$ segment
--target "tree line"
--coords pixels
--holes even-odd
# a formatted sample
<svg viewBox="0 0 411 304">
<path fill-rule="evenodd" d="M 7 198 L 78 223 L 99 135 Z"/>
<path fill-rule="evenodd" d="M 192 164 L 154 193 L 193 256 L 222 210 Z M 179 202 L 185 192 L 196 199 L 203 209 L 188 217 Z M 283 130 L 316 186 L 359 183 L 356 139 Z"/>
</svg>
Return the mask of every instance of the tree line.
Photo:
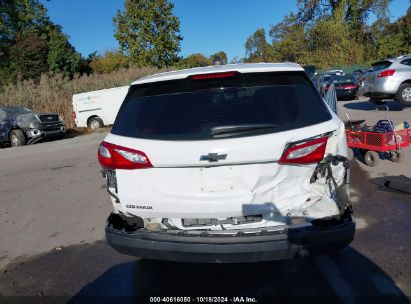
<svg viewBox="0 0 411 304">
<path fill-rule="evenodd" d="M 123 11 L 118 10 L 113 19 L 115 30 L 115 37 L 119 44 L 119 49 L 108 51 L 104 54 L 92 53 L 83 58 L 70 43 L 67 35 L 63 33 L 61 26 L 52 22 L 48 16 L 46 8 L 37 0 L 0 0 L 0 88 L 6 85 L 29 79 L 37 82 L 44 73 L 60 74 L 71 79 L 77 74 L 108 73 L 124 68 L 139 68 L 146 67 L 182 69 L 210 65 L 217 56 L 227 63 L 227 53 L 221 51 L 208 57 L 200 53 L 192 54 L 184 57 L 179 56 L 181 42 L 183 38 L 180 32 L 180 23 L 178 17 L 173 14 L 173 4 L 167 0 L 126 0 Z M 231 62 L 267 62 L 290 61 L 306 64 L 313 64 L 321 68 L 369 63 L 373 61 L 402 54 L 411 53 L 411 9 L 407 10 L 401 18 L 391 24 L 388 9 L 391 0 L 297 0 L 298 11 L 285 16 L 282 21 L 270 27 L 267 33 L 264 28 L 258 28 L 245 42 L 246 54 L 244 58 L 234 58 Z M 377 20 L 373 24 L 368 23 L 370 16 L 375 16 Z"/>
<path fill-rule="evenodd" d="M 63 32 L 61 27 L 51 21 L 47 14 L 46 8 L 36 0 L 0 0 L 0 86 L 20 80 L 33 79 L 38 79 L 41 74 L 49 71 L 57 73 L 62 73 L 66 75 L 72 75 L 78 72 L 83 72 L 87 67 L 87 63 L 75 50 L 73 46 L 69 43 L 68 38 Z"/>
<path fill-rule="evenodd" d="M 282 21 L 270 27 L 267 40 L 267 34 L 264 28 L 257 29 L 253 34 L 249 36 L 245 44 L 246 52 L 245 62 L 266 62 L 289 61 L 305 64 L 312 64 L 321 68 L 326 68 L 342 66 L 350 66 L 360 64 L 368 64 L 374 61 L 411 53 L 411 11 L 409 7 L 403 16 L 394 22 L 390 24 L 388 8 L 391 0 L 297 0 L 298 12 L 285 16 Z M 372 15 L 376 18 L 375 22 L 369 25 L 368 20 Z"/>
</svg>

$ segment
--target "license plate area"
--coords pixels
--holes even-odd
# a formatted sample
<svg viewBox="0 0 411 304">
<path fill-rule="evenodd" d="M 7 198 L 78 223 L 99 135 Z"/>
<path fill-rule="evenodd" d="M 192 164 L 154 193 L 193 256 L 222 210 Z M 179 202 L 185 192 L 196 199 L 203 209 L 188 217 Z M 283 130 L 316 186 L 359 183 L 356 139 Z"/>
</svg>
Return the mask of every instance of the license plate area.
<svg viewBox="0 0 411 304">
<path fill-rule="evenodd" d="M 230 166 L 220 166 L 222 167 L 200 168 L 202 174 L 201 191 L 204 192 L 224 192 L 231 191 L 235 189 L 234 184 L 233 168 Z"/>
</svg>

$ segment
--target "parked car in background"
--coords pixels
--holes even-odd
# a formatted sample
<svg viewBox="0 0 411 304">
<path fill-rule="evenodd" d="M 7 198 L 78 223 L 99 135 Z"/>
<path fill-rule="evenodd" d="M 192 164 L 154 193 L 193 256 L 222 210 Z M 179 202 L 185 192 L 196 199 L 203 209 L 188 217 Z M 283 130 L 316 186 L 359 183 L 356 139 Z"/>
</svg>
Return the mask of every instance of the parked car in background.
<svg viewBox="0 0 411 304">
<path fill-rule="evenodd" d="M 368 71 L 367 69 L 359 69 L 355 70 L 350 74 L 357 80 L 358 84 L 362 85 L 361 84 L 363 80 L 364 76 Z"/>
<path fill-rule="evenodd" d="M 63 136 L 66 132 L 66 128 L 63 119 L 56 113 L 45 113 L 35 112 L 27 108 L 16 106 L 10 106 L 6 107 L 0 107 L 0 145 L 9 144 L 14 147 L 17 146 L 22 146 L 26 144 L 32 144 L 44 138 L 57 137 Z"/>
<path fill-rule="evenodd" d="M 133 83 L 121 107 L 112 130 L 98 147 L 98 157 L 114 209 L 106 224 L 106 235 L 108 243 L 120 252 L 145 258 L 193 262 L 253 262 L 285 259 L 321 252 L 336 252 L 351 243 L 355 232 L 355 224 L 351 218 L 352 210 L 347 194 L 348 158 L 344 124 L 326 105 L 301 66 L 293 63 L 252 64 L 222 65 L 163 73 L 143 78 Z"/>
<path fill-rule="evenodd" d="M 325 88 L 325 91 L 328 91 L 328 89 L 331 83 L 333 83 L 335 87 L 336 91 L 337 98 L 340 99 L 347 99 L 351 100 L 356 98 L 358 90 L 359 90 L 359 85 L 357 81 L 354 76 L 350 75 L 347 75 L 343 76 L 332 76 L 329 83 Z"/>
<path fill-rule="evenodd" d="M 362 91 L 364 95 L 370 97 L 371 100 L 377 103 L 381 103 L 385 99 L 390 99 L 394 98 L 402 104 L 406 106 L 411 106 L 411 55 L 404 55 L 393 59 L 388 59 L 376 62 L 372 66 L 371 70 L 364 77 Z"/>
<path fill-rule="evenodd" d="M 306 72 L 310 77 L 313 76 L 314 76 L 318 75 L 317 68 L 313 65 L 304 65 L 303 67 Z"/>
<path fill-rule="evenodd" d="M 326 92 L 326 88 L 328 85 L 328 88 L 332 77 L 332 75 L 328 74 L 321 74 L 318 79 L 317 82 L 318 83 L 317 87 L 319 90 L 321 95 L 324 96 Z"/>
<path fill-rule="evenodd" d="M 344 71 L 342 70 L 329 70 L 325 72 L 325 74 L 332 75 L 342 76 L 345 75 Z"/>
<path fill-rule="evenodd" d="M 129 86 L 122 86 L 124 87 L 119 87 L 102 90 L 87 92 L 73 95 L 72 100 L 73 114 L 73 118 L 77 127 L 88 127 L 92 129 L 98 129 L 104 126 L 111 125 L 113 124 L 119 109 L 128 91 Z"/>
<path fill-rule="evenodd" d="M 309 77 L 311 81 L 318 90 L 320 90 L 319 81 L 319 77 L 320 79 L 319 75 L 313 75 L 309 76 Z"/>
</svg>

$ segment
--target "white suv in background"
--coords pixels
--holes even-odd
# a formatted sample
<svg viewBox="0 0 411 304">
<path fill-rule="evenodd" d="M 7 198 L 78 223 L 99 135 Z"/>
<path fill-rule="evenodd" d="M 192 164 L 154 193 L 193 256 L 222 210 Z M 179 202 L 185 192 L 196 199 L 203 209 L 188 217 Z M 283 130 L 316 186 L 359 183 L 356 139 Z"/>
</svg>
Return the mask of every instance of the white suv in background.
<svg viewBox="0 0 411 304">
<path fill-rule="evenodd" d="M 317 252 L 336 251 L 350 243 L 354 237 L 355 225 L 351 217 L 352 211 L 347 193 L 348 173 L 347 147 L 343 123 L 326 105 L 300 65 L 292 63 L 246 64 L 215 66 L 163 73 L 143 78 L 133 83 L 121 107 L 112 130 L 99 147 L 98 155 L 114 210 L 107 220 L 106 235 L 108 243 L 120 252 L 146 258 L 194 262 L 251 262 L 283 259 Z"/>
<path fill-rule="evenodd" d="M 371 71 L 367 73 L 364 77 L 362 90 L 364 95 L 370 97 L 372 101 L 378 103 L 383 101 L 383 99 L 388 99 L 395 98 L 402 104 L 406 106 L 411 106 L 411 55 L 406 55 L 393 59 L 388 59 L 377 62 L 372 65 Z"/>
</svg>

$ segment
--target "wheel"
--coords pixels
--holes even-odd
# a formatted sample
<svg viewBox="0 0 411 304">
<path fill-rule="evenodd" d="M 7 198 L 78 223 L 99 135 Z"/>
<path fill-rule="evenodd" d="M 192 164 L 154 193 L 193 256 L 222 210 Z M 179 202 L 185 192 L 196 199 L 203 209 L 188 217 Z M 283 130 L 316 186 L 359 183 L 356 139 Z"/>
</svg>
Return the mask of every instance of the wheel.
<svg viewBox="0 0 411 304">
<path fill-rule="evenodd" d="M 24 134 L 21 130 L 17 129 L 16 130 L 12 130 L 10 134 L 10 142 L 12 147 L 23 146 L 26 144 L 26 138 Z"/>
<path fill-rule="evenodd" d="M 390 158 L 392 162 L 399 163 L 403 160 L 403 155 L 401 151 L 395 151 L 391 153 L 391 158 Z"/>
<path fill-rule="evenodd" d="M 379 154 L 377 152 L 373 151 L 367 151 L 365 154 L 364 159 L 366 164 L 371 167 L 375 167 L 378 163 L 379 159 Z"/>
<path fill-rule="evenodd" d="M 348 148 L 348 155 L 347 156 L 349 160 L 352 160 L 354 157 L 354 152 L 352 148 Z"/>
<path fill-rule="evenodd" d="M 94 117 L 89 120 L 88 125 L 91 129 L 95 130 L 103 127 L 104 124 L 103 123 L 102 119 L 98 117 Z"/>
<path fill-rule="evenodd" d="M 411 84 L 409 83 L 403 83 L 405 84 L 401 84 L 397 92 L 396 97 L 398 101 L 402 104 L 406 106 L 411 106 Z"/>
</svg>

